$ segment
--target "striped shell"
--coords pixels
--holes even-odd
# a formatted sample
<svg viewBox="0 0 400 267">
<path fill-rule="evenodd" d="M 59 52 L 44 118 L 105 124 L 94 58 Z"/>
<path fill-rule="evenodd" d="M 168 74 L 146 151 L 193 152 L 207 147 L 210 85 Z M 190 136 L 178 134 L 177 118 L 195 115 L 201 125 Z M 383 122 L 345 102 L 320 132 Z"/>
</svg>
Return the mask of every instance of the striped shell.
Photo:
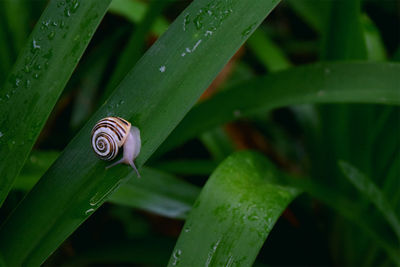
<svg viewBox="0 0 400 267">
<path fill-rule="evenodd" d="M 111 161 L 117 156 L 119 149 L 124 143 L 129 133 L 131 127 L 131 123 L 121 118 L 117 117 L 107 117 L 97 122 L 92 131 L 91 139 L 92 141 L 92 147 L 97 156 L 104 160 Z"/>
</svg>

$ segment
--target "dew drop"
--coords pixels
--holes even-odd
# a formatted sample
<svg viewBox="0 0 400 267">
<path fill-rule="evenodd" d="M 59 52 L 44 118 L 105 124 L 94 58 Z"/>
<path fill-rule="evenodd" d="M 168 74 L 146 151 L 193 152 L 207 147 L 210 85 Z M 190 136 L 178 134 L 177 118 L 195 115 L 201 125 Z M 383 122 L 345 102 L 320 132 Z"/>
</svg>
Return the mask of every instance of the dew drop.
<svg viewBox="0 0 400 267">
<path fill-rule="evenodd" d="M 88 215 L 92 213 L 95 209 L 91 208 L 85 211 L 85 215 Z"/>
<path fill-rule="evenodd" d="M 208 37 L 206 36 L 210 36 L 214 33 L 212 31 L 208 30 L 207 30 L 204 35 L 204 36 Z"/>
<path fill-rule="evenodd" d="M 190 15 L 188 14 L 186 14 L 184 18 L 183 25 L 183 31 L 186 31 L 186 29 L 190 22 Z"/>
<path fill-rule="evenodd" d="M 50 20 L 46 20 L 48 21 L 43 21 L 42 24 L 45 28 L 49 28 L 48 27 L 50 23 Z"/>
<path fill-rule="evenodd" d="M 50 40 L 54 39 L 55 35 L 55 32 L 53 31 L 48 34 L 48 39 Z"/>
<path fill-rule="evenodd" d="M 196 16 L 196 17 L 193 22 L 194 22 L 195 25 L 198 30 L 202 29 L 203 25 L 202 19 L 201 15 L 200 15 Z"/>
<path fill-rule="evenodd" d="M 196 50 L 196 49 L 200 44 L 202 42 L 201 38 L 200 40 L 198 40 L 191 50 L 192 52 Z"/>
<path fill-rule="evenodd" d="M 18 87 L 19 87 L 21 82 L 22 81 L 18 78 L 16 78 L 15 83 L 15 87 L 13 88 Z"/>
<path fill-rule="evenodd" d="M 69 8 L 65 8 L 64 10 L 64 14 L 66 17 L 70 17 L 71 16 L 71 12 Z"/>
<path fill-rule="evenodd" d="M 251 221 L 255 221 L 259 219 L 260 218 L 256 215 L 252 215 L 247 218 Z"/>
<path fill-rule="evenodd" d="M 243 37 L 247 37 L 251 32 L 252 34 L 252 31 L 257 24 L 258 23 L 253 23 L 244 30 L 243 29 L 242 36 Z"/>
<path fill-rule="evenodd" d="M 33 53 L 40 49 L 41 47 L 35 39 L 33 39 L 32 44 L 32 50 L 31 48 L 32 53 Z"/>
<path fill-rule="evenodd" d="M 111 188 L 105 193 L 103 194 L 99 192 L 96 192 L 94 196 L 89 200 L 89 204 L 92 206 L 96 206 L 102 203 L 102 201 L 106 199 L 106 197 L 110 195 L 112 193 L 116 191 L 120 186 L 123 180 L 120 180 Z"/>
<path fill-rule="evenodd" d="M 66 4 L 65 3 L 64 1 L 59 1 L 57 5 L 57 7 L 60 7 Z"/>
<path fill-rule="evenodd" d="M 229 267 L 233 266 L 234 260 L 233 256 L 229 256 L 226 265 L 225 263 L 225 267 Z"/>
<path fill-rule="evenodd" d="M 172 265 L 174 266 L 178 265 L 180 258 L 182 254 L 182 251 L 179 249 L 177 249 L 173 254 L 173 260 Z"/>
<path fill-rule="evenodd" d="M 189 224 L 185 226 L 184 231 L 185 232 L 187 233 L 191 231 L 191 226 L 192 228 L 191 224 Z"/>
<path fill-rule="evenodd" d="M 72 8 L 72 12 L 75 13 L 79 6 L 79 2 L 75 1 L 75 3 L 74 3 Z"/>
<path fill-rule="evenodd" d="M 31 70 L 29 65 L 25 65 L 24 70 L 25 73 L 30 73 Z"/>
<path fill-rule="evenodd" d="M 216 251 L 218 247 L 221 240 L 219 239 L 218 241 L 213 244 L 212 243 L 211 250 L 208 254 L 207 260 L 205 266 L 209 266 Z"/>
</svg>

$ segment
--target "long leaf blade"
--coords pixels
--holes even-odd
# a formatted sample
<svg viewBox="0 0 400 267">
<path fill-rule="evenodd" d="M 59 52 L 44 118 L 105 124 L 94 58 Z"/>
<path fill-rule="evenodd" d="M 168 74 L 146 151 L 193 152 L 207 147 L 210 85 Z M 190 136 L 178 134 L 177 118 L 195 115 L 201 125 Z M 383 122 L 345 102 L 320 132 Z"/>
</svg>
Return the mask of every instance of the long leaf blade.
<svg viewBox="0 0 400 267">
<path fill-rule="evenodd" d="M 297 67 L 286 71 L 275 73 L 262 77 L 249 80 L 219 94 L 193 108 L 160 148 L 159 154 L 166 151 L 207 130 L 238 118 L 267 111 L 274 108 L 307 103 L 382 103 L 400 105 L 400 92 L 398 88 L 399 80 L 400 64 L 386 63 L 324 63 L 307 66 Z M 224 103 L 223 110 L 220 103 Z"/>
<path fill-rule="evenodd" d="M 161 2 L 154 0 L 149 3 L 147 11 L 144 16 L 142 21 L 138 24 L 134 32 L 131 36 L 119 58 L 114 71 L 109 80 L 104 93 L 104 99 L 108 98 L 110 94 L 126 75 L 139 59 L 143 52 L 145 43 L 145 38 L 156 19 L 161 14 L 163 10 L 170 1 L 165 1 Z"/>
<path fill-rule="evenodd" d="M 199 188 L 175 177 L 159 171 L 148 168 L 143 168 L 142 173 L 143 179 L 131 179 L 120 187 L 116 192 L 111 195 L 108 201 L 112 203 L 123 205 L 148 211 L 167 217 L 172 218 L 184 219 L 191 208 L 200 190 Z"/>
<path fill-rule="evenodd" d="M 388 230 L 381 226 L 382 221 L 377 221 L 376 218 L 371 218 L 369 215 L 369 211 L 366 210 L 352 199 L 344 195 L 336 189 L 335 189 L 320 182 L 305 178 L 301 179 L 287 176 L 281 180 L 286 184 L 304 192 L 315 198 L 335 210 L 339 214 L 353 223 L 367 234 L 374 242 L 374 243 L 383 248 L 397 265 L 400 263 L 400 257 L 398 251 L 399 246 L 398 242 L 391 232 L 385 231 Z"/>
<path fill-rule="evenodd" d="M 239 152 L 226 159 L 212 175 L 204 187 L 187 220 L 170 259 L 169 266 L 251 266 L 270 231 L 281 214 L 287 206 L 301 191 L 292 188 L 280 186 L 274 183 L 278 180 L 278 175 L 272 164 L 260 155 L 252 152 Z"/>
<path fill-rule="evenodd" d="M 65 2 L 62 6 L 60 1 L 55 0 L 50 2 L 37 24 L 27 43 L 20 54 L 9 76 L 4 85 L 0 90 L 0 114 L 4 114 L 0 119 L 0 174 L 0 205 L 4 200 L 29 153 L 38 135 L 76 65 L 89 42 L 91 37 L 104 15 L 111 0 L 93 1 L 77 1 Z"/>
<path fill-rule="evenodd" d="M 185 218 L 200 191 L 199 188 L 181 179 L 175 177 L 164 172 L 146 167 L 141 169 L 141 175 L 142 179 L 131 179 L 126 183 L 121 185 L 115 193 L 111 195 L 108 201 L 112 203 L 140 209 L 167 217 L 181 219 Z M 32 153 L 13 186 L 13 190 L 28 191 L 37 183 L 39 179 L 57 158 L 60 154 L 54 151 L 50 152 L 44 152 L 36 151 Z"/>
<path fill-rule="evenodd" d="M 391 206 L 382 192 L 371 180 L 350 164 L 340 160 L 339 165 L 343 173 L 350 182 L 375 205 L 378 210 L 383 214 L 385 218 L 392 227 L 397 236 L 400 242 L 400 224 L 399 219 Z"/>
</svg>

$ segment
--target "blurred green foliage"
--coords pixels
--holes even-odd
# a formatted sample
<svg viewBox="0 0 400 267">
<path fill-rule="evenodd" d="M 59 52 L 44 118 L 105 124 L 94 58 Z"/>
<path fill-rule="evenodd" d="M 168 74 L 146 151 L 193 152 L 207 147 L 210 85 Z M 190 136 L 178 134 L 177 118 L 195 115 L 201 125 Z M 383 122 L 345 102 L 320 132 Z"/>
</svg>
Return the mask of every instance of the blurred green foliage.
<svg viewBox="0 0 400 267">
<path fill-rule="evenodd" d="M 0 211 L 0 265 L 10 266 L 22 264 L 45 266 L 102 264 L 144 266 L 223 266 L 322 265 L 392 266 L 400 263 L 400 67 L 399 2 L 372 0 L 254 0 L 218 0 L 172 1 L 106 0 L 92 1 L 70 0 L 2 0 L 0 4 L 0 135 Z M 121 115 L 140 127 L 144 149 L 138 161 L 143 178 L 137 179 L 128 167 L 120 166 L 104 172 L 105 164 L 95 158 L 89 145 L 90 130 L 95 120 L 108 115 Z M 95 206 L 86 205 L 94 197 L 100 192 Z M 165 73 L 159 70 L 166 63 Z"/>
</svg>

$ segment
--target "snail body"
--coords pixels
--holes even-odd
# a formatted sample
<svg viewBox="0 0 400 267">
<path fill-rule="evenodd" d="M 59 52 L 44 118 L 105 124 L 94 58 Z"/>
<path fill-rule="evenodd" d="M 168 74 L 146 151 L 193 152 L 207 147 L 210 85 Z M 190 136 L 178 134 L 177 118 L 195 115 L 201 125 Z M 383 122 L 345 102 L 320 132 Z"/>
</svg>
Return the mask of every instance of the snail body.
<svg viewBox="0 0 400 267">
<path fill-rule="evenodd" d="M 135 171 L 140 178 L 140 175 L 134 163 L 134 161 L 140 152 L 141 146 L 140 130 L 124 119 L 117 117 L 107 117 L 97 122 L 92 131 L 92 147 L 96 155 L 103 160 L 111 161 L 116 157 L 121 147 L 123 148 L 123 156 L 120 160 L 105 168 L 107 169 L 121 163 L 130 165 Z"/>
</svg>

